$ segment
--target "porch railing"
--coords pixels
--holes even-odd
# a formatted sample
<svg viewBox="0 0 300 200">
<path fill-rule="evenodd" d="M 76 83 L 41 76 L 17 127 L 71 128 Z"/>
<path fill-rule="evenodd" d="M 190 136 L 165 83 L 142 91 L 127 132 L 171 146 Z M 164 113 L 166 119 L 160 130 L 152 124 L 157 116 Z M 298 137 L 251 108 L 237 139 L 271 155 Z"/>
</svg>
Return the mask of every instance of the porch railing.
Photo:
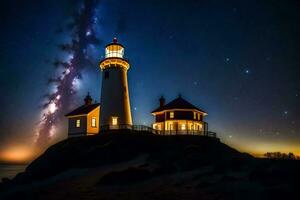
<svg viewBox="0 0 300 200">
<path fill-rule="evenodd" d="M 195 135 L 212 137 L 216 138 L 217 136 L 215 132 L 208 131 L 206 130 L 202 131 L 196 130 L 157 130 L 147 126 L 143 125 L 134 125 L 124 124 L 120 124 L 118 125 L 104 125 L 100 127 L 100 132 L 106 132 L 116 130 L 123 130 L 142 131 L 147 132 L 152 134 L 163 135 Z"/>
</svg>

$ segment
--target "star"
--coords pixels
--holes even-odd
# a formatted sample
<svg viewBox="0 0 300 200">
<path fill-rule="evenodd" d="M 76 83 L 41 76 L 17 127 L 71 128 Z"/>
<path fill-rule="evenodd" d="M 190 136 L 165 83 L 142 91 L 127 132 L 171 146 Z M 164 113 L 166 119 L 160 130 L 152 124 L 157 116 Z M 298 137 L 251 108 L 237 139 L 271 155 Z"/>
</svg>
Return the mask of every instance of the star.
<svg viewBox="0 0 300 200">
<path fill-rule="evenodd" d="M 91 31 L 89 29 L 86 33 L 86 36 L 90 36 L 91 35 Z"/>
<path fill-rule="evenodd" d="M 288 111 L 284 111 L 284 115 L 287 115 L 288 113 Z"/>
<path fill-rule="evenodd" d="M 246 74 L 249 74 L 250 72 L 249 68 L 248 70 L 247 68 L 245 71 Z"/>
<path fill-rule="evenodd" d="M 230 61 L 230 58 L 227 58 L 225 59 L 227 63 L 228 62 Z"/>
</svg>

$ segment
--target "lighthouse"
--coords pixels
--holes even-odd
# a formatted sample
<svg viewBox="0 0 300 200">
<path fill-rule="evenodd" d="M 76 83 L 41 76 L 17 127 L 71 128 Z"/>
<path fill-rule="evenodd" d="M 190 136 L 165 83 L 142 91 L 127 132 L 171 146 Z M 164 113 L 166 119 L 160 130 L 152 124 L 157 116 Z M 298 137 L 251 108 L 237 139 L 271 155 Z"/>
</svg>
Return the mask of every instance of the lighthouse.
<svg viewBox="0 0 300 200">
<path fill-rule="evenodd" d="M 101 105 L 100 124 L 101 126 L 120 127 L 120 125 L 132 125 L 132 118 L 131 114 L 129 93 L 128 86 L 127 76 L 127 72 L 130 66 L 128 61 L 124 57 L 124 47 L 114 38 L 112 43 L 108 44 L 105 48 L 105 58 L 99 63 L 102 73 L 102 80 L 101 97 L 100 99 Z"/>
</svg>

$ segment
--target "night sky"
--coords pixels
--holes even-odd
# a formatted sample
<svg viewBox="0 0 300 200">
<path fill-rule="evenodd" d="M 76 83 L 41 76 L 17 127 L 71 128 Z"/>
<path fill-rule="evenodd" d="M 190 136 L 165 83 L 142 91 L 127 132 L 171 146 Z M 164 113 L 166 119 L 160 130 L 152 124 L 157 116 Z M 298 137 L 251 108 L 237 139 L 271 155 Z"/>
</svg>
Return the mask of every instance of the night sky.
<svg viewBox="0 0 300 200">
<path fill-rule="evenodd" d="M 191 0 L 179 1 L 137 1 L 107 0 L 100 2 L 96 9 L 97 27 L 96 35 L 102 41 L 90 53 L 91 58 L 95 61 L 95 65 L 84 68 L 74 100 L 73 108 L 82 104 L 84 96 L 89 91 L 94 99 L 100 102 L 101 72 L 97 63 L 103 58 L 105 45 L 115 37 L 125 46 L 125 56 L 129 59 L 131 66 L 128 72 L 132 114 L 135 124 L 151 125 L 153 118 L 150 112 L 158 106 L 158 99 L 163 94 L 168 102 L 177 97 L 180 92 L 185 99 L 209 113 L 205 120 L 209 123 L 209 129 L 216 132 L 223 142 L 236 148 L 256 155 L 269 151 L 276 151 L 300 153 L 300 64 L 300 4 L 298 0 L 282 1 L 226 1 Z M 51 90 L 51 86 L 47 85 L 47 80 L 58 72 L 49 62 L 60 56 L 66 56 L 56 47 L 63 41 L 70 40 L 71 36 L 67 32 L 59 33 L 59 28 L 65 26 L 82 1 L 49 1 L 19 1 L 11 0 L 1 4 L 0 61 L 0 89 L 1 93 L 0 132 L 0 156 L 14 148 L 30 149 L 35 137 L 36 127 L 40 119 L 43 95 Z M 67 137 L 67 119 L 60 121 L 57 131 L 53 137 L 53 142 Z"/>
</svg>

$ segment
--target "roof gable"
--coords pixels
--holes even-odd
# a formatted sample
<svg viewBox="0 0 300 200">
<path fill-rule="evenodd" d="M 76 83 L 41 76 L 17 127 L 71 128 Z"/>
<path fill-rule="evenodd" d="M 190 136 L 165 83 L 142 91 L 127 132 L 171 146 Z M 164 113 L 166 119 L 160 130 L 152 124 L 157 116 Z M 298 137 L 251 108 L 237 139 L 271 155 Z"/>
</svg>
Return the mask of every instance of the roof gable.
<svg viewBox="0 0 300 200">
<path fill-rule="evenodd" d="M 99 106 L 101 105 L 98 103 L 95 104 L 87 105 L 83 105 L 77 108 L 69 113 L 65 115 L 65 116 L 69 117 L 67 116 L 82 115 L 87 114 L 94 110 L 95 109 Z"/>
<path fill-rule="evenodd" d="M 158 112 L 166 110 L 175 109 L 191 109 L 198 110 L 198 111 L 206 113 L 206 112 L 193 105 L 181 97 L 179 97 L 175 99 L 167 104 L 152 111 L 152 113 Z"/>
</svg>

